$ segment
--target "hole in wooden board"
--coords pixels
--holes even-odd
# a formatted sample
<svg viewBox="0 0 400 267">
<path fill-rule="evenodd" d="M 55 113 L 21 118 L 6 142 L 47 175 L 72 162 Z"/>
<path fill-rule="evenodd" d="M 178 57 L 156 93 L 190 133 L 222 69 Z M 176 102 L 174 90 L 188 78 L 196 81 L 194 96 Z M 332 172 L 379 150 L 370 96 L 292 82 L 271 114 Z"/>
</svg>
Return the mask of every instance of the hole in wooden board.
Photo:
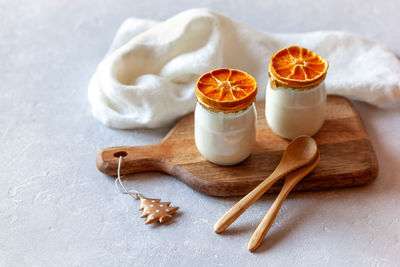
<svg viewBox="0 0 400 267">
<path fill-rule="evenodd" d="M 115 157 L 119 158 L 120 156 L 124 157 L 128 155 L 128 153 L 124 151 L 118 151 L 120 152 L 116 152 L 112 155 Z"/>
</svg>

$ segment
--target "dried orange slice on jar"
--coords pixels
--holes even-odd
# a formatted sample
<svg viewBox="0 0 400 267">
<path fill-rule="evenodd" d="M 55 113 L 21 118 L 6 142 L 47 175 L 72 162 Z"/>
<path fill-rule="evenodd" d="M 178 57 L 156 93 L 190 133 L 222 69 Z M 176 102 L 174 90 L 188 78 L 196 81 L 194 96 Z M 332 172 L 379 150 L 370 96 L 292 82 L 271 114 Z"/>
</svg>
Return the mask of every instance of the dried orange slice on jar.
<svg viewBox="0 0 400 267">
<path fill-rule="evenodd" d="M 313 87 L 317 85 L 325 79 L 329 64 L 327 60 L 310 50 L 299 46 L 289 46 L 278 51 L 272 55 L 269 67 L 269 75 L 273 80 L 273 81 L 278 83 L 277 86 L 282 86 L 308 89 L 309 87 Z"/>
<path fill-rule="evenodd" d="M 255 100 L 257 92 L 257 82 L 252 76 L 245 72 L 240 70 L 225 68 L 210 71 L 200 76 L 196 83 L 195 90 L 196 95 L 199 102 L 205 108 L 213 111 L 234 112 L 245 109 L 251 105 Z"/>
</svg>

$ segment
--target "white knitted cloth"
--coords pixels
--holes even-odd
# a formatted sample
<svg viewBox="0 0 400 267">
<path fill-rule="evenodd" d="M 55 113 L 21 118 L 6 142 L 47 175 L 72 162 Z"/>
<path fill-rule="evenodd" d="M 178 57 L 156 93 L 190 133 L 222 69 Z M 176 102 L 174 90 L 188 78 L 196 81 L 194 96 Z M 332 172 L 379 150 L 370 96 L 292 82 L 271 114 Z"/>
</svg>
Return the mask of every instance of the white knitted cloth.
<svg viewBox="0 0 400 267">
<path fill-rule="evenodd" d="M 193 111 L 195 106 L 194 83 L 200 75 L 215 68 L 226 67 L 244 70 L 255 77 L 259 86 L 258 101 L 265 96 L 265 87 L 268 80 L 267 69 L 270 57 L 274 51 L 289 45 L 299 45 L 315 51 L 330 62 L 326 83 L 328 94 L 336 94 L 378 105 L 390 102 L 400 98 L 400 63 L 394 54 L 381 44 L 350 33 L 326 31 L 296 34 L 271 34 L 258 31 L 223 15 L 204 9 L 193 9 L 181 13 L 165 21 L 161 22 L 130 18 L 123 23 L 117 33 L 109 52 L 99 65 L 89 85 L 89 99 L 95 117 L 107 126 L 121 129 L 166 126 L 181 116 Z"/>
</svg>

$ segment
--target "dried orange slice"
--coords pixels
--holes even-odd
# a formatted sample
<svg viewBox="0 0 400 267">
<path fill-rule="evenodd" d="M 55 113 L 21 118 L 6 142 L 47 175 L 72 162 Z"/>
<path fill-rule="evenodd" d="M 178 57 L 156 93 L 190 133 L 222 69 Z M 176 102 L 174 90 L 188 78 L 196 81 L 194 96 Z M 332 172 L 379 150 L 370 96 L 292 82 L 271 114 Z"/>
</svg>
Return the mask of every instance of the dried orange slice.
<svg viewBox="0 0 400 267">
<path fill-rule="evenodd" d="M 269 75 L 284 84 L 291 85 L 295 87 L 308 87 L 317 85 L 324 80 L 329 66 L 329 62 L 317 54 L 308 49 L 297 46 L 290 46 L 280 50 L 272 55 L 269 68 Z"/>
<path fill-rule="evenodd" d="M 215 111 L 228 111 L 226 112 L 238 111 L 246 108 L 254 102 L 257 91 L 257 84 L 255 79 L 250 75 L 245 72 L 234 69 L 225 68 L 221 69 L 217 69 L 206 73 L 200 76 L 196 83 L 195 92 L 200 103 L 206 108 Z"/>
</svg>

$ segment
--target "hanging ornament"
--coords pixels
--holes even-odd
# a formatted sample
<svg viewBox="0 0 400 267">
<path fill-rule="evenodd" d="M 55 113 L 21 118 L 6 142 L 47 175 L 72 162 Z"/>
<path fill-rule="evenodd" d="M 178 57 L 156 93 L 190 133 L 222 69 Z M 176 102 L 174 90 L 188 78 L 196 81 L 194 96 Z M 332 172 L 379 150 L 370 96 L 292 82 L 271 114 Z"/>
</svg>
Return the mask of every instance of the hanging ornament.
<svg viewBox="0 0 400 267">
<path fill-rule="evenodd" d="M 141 199 L 139 210 L 143 210 L 143 212 L 141 216 L 141 218 L 147 217 L 145 224 L 149 224 L 154 222 L 158 220 L 161 224 L 162 223 L 166 221 L 171 218 L 173 213 L 180 208 L 178 207 L 169 207 L 170 203 L 171 202 L 160 202 L 160 199 L 156 199 L 146 198 L 139 194 L 139 198 Z"/>
<path fill-rule="evenodd" d="M 150 224 L 156 221 L 162 223 L 166 221 L 172 217 L 172 214 L 176 212 L 180 207 L 169 207 L 170 202 L 160 202 L 160 199 L 147 198 L 143 196 L 137 191 L 134 190 L 130 191 L 127 190 L 121 180 L 120 171 L 121 166 L 122 162 L 122 156 L 119 157 L 117 176 L 117 179 L 115 180 L 115 184 L 117 188 L 121 193 L 130 195 L 133 199 L 141 200 L 139 210 L 143 210 L 141 217 L 142 218 L 148 217 L 144 224 Z"/>
</svg>

